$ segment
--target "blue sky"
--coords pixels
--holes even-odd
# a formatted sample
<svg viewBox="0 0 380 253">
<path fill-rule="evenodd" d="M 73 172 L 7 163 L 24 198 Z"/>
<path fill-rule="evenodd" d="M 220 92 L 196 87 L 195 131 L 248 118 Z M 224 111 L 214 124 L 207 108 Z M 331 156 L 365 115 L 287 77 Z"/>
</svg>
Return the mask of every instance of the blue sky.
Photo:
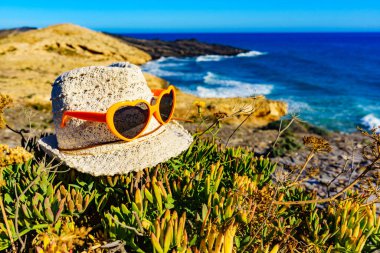
<svg viewBox="0 0 380 253">
<path fill-rule="evenodd" d="M 142 1 L 118 0 L 101 1 L 97 0 L 89 1 L 78 1 L 6 0 L 0 0 L 0 28 L 6 28 L 24 26 L 34 26 L 41 27 L 58 23 L 73 23 L 94 29 L 115 32 L 257 32 L 318 31 L 380 31 L 380 0 L 258 0 L 194 0 L 190 1 L 176 0 L 146 0 Z"/>
</svg>

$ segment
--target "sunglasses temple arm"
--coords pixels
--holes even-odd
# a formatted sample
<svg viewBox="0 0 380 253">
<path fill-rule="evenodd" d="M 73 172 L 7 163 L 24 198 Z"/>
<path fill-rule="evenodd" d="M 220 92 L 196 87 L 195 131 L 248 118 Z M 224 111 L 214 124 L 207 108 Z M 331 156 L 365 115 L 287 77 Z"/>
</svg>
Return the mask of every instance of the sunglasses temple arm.
<svg viewBox="0 0 380 253">
<path fill-rule="evenodd" d="M 163 89 L 151 89 L 151 91 L 153 94 L 153 96 L 158 96 L 165 90 Z"/>
<path fill-rule="evenodd" d="M 173 85 L 169 85 L 166 89 L 151 89 L 151 91 L 153 94 L 153 96 L 159 96 L 160 94 L 166 90 L 168 90 L 172 88 L 174 89 L 174 86 Z"/>
<path fill-rule="evenodd" d="M 106 122 L 106 113 L 89 112 L 73 111 L 65 111 L 62 117 L 61 126 L 61 127 L 65 127 L 67 121 L 71 118 L 75 118 L 88 121 L 99 122 Z"/>
<path fill-rule="evenodd" d="M 172 119 L 174 120 L 186 122 L 192 123 L 195 121 L 192 120 L 180 118 L 174 117 Z"/>
</svg>

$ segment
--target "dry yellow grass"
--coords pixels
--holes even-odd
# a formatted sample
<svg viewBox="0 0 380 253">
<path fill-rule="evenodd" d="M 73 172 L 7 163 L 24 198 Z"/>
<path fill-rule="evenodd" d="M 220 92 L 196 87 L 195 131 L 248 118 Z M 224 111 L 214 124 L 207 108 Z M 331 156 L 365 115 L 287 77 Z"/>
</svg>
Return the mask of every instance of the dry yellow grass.
<svg viewBox="0 0 380 253">
<path fill-rule="evenodd" d="M 43 29 L 33 30 L 4 38 L 0 40 L 0 92 L 8 94 L 15 98 L 36 97 L 39 99 L 48 100 L 50 96 L 51 85 L 57 76 L 64 72 L 75 68 L 92 65 L 107 65 L 113 62 L 120 61 L 127 61 L 139 65 L 143 64 L 151 59 L 150 55 L 136 48 L 129 46 L 125 43 L 107 35 L 78 26 L 70 24 L 62 24 L 47 27 Z"/>
</svg>

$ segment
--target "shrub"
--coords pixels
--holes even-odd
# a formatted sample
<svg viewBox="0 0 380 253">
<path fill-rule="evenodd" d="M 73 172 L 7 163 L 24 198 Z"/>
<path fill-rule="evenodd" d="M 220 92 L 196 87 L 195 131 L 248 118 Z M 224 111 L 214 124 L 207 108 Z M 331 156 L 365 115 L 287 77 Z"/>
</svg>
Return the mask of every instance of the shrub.
<svg viewBox="0 0 380 253">
<path fill-rule="evenodd" d="M 81 173 L 49 160 L 36 144 L 37 137 L 27 140 L 22 136 L 22 144 L 25 148 L 11 148 L 0 144 L 0 207 L 2 214 L 0 221 L 0 250 L 23 252 L 33 249 L 37 252 L 68 252 L 74 251 L 101 252 L 226 252 L 370 252 L 380 249 L 380 217 L 377 213 L 376 202 L 379 195 L 378 185 L 370 182 L 366 185 L 361 181 L 369 173 L 380 169 L 380 134 L 363 132 L 369 141 L 363 148 L 363 157 L 369 161 L 368 166 L 361 168 L 361 174 L 342 190 L 325 199 L 318 199 L 316 191 L 309 191 L 302 186 L 303 176 L 309 161 L 320 152 L 329 152 L 331 148 L 328 142 L 321 137 L 311 136 L 303 138 L 304 144 L 309 151 L 305 162 L 293 170 L 287 180 L 281 181 L 276 176 L 277 165 L 267 157 L 258 157 L 245 148 L 224 148 L 213 140 L 200 139 L 204 132 L 217 132 L 220 128 L 219 119 L 203 132 L 196 134 L 196 139 L 188 149 L 180 155 L 154 167 L 125 175 L 96 177 Z M 290 143 L 291 132 L 276 140 L 283 153 L 290 152 L 293 146 L 285 147 L 280 143 Z M 2 105 L 7 105 L 9 101 L 4 99 Z M 351 190 L 360 183 L 358 190 Z M 21 131 L 13 131 L 22 135 Z"/>
<path fill-rule="evenodd" d="M 182 155 L 155 167 L 123 176 L 95 177 L 41 160 L 37 157 L 24 163 L 8 165 L 2 168 L 1 200 L 4 204 L 5 215 L 0 221 L 0 249 L 10 249 L 13 239 L 15 248 L 20 252 L 33 247 L 39 252 L 67 252 L 71 249 L 101 252 L 111 249 L 125 249 L 129 252 L 289 252 L 294 250 L 316 252 L 368 252 L 380 248 L 380 218 L 377 214 L 375 204 L 365 204 L 367 196 L 353 192 L 344 199 L 334 199 L 321 206 L 317 205 L 316 193 L 307 191 L 300 185 L 280 185 L 272 179 L 276 166 L 269 158 L 255 157 L 253 153 L 241 148 L 223 148 L 210 141 L 198 140 Z M 296 201 L 312 201 L 308 204 L 292 205 Z M 35 147 L 30 143 L 29 148 Z"/>
</svg>

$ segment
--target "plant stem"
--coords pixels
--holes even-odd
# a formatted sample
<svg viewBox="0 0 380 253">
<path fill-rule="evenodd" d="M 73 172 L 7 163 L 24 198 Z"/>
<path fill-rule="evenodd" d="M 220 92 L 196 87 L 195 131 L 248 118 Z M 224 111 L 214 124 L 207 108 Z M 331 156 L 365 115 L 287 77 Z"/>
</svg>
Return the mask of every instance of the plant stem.
<svg viewBox="0 0 380 253">
<path fill-rule="evenodd" d="M 252 111 L 238 126 L 238 127 L 234 129 L 234 130 L 227 140 L 225 146 L 227 147 L 229 142 L 231 138 L 242 125 L 252 116 L 255 111 Z"/>
<path fill-rule="evenodd" d="M 13 252 L 17 252 L 14 242 L 10 227 L 9 226 L 7 216 L 3 203 L 3 199 L 0 191 L 0 206 L 2 213 L 3 217 L 7 230 L 8 235 L 11 242 Z"/>
<path fill-rule="evenodd" d="M 275 201 L 272 203 L 279 205 L 300 205 L 318 203 L 323 203 L 332 201 L 336 199 L 350 189 L 357 183 L 358 183 L 360 179 L 364 177 L 368 172 L 372 170 L 374 165 L 380 160 L 380 156 L 379 156 L 362 172 L 354 181 L 339 192 L 337 193 L 333 196 L 328 198 L 300 201 Z"/>
<path fill-rule="evenodd" d="M 28 133 L 29 131 L 24 129 L 18 130 L 14 129 L 7 124 L 6 123 L 6 128 L 7 128 L 13 132 L 20 135 L 22 140 L 21 139 L 21 143 L 26 143 L 26 139 L 24 135 L 22 134 L 24 133 Z"/>
<path fill-rule="evenodd" d="M 275 146 L 277 143 L 280 137 L 292 124 L 296 118 L 297 117 L 292 117 L 292 118 L 288 124 L 284 129 L 281 129 L 282 125 L 282 121 L 283 122 L 281 119 L 280 124 L 278 134 L 275 141 L 272 146 L 273 150 L 275 147 Z"/>
<path fill-rule="evenodd" d="M 297 182 L 299 178 L 302 174 L 304 170 L 305 170 L 307 165 L 314 156 L 315 154 L 314 150 L 312 150 L 308 155 L 306 160 L 305 163 L 304 163 L 302 168 L 294 181 Z"/>
<path fill-rule="evenodd" d="M 110 216 L 110 217 L 115 223 L 124 228 L 134 231 L 137 235 L 142 236 L 144 236 L 144 234 L 140 232 L 135 228 L 130 226 L 125 225 L 121 223 L 117 220 L 111 215 Z"/>
</svg>

